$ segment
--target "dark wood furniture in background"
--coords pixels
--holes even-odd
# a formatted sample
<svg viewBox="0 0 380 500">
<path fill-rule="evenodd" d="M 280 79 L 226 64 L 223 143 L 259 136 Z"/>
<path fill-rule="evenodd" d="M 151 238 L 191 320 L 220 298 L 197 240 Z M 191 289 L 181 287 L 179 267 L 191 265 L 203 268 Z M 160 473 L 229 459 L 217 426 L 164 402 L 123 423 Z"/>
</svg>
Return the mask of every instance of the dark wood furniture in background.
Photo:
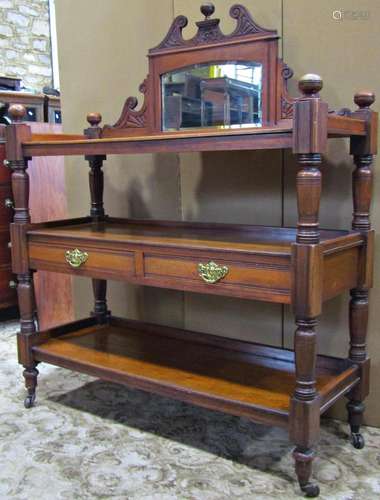
<svg viewBox="0 0 380 500">
<path fill-rule="evenodd" d="M 64 171 L 64 158 L 59 155 L 49 159 L 42 157 L 33 159 L 29 166 L 29 174 L 32 181 L 29 204 L 33 222 L 59 220 L 68 216 Z M 11 170 L 4 165 L 5 155 L 5 126 L 0 124 L 0 309 L 3 310 L 17 305 L 16 281 L 11 269 L 11 241 L 9 227 L 13 217 L 13 207 L 14 203 L 11 185 Z M 72 277 L 65 275 L 40 271 L 34 275 L 35 293 L 40 328 L 48 328 L 74 319 L 73 288 Z M 62 126 L 58 125 L 38 122 L 31 125 L 33 133 L 56 134 L 62 132 Z M 2 312 L 0 317 L 4 317 Z"/>
<path fill-rule="evenodd" d="M 0 124 L 0 311 L 17 305 L 16 285 L 11 269 L 11 260 L 10 239 L 9 226 L 13 217 L 13 204 L 11 184 L 11 172 L 3 163 L 5 159 L 5 126 Z M 2 317 L 2 312 L 0 312 L 0 317 Z"/>
<path fill-rule="evenodd" d="M 29 92 L 16 91 L 0 91 L 0 102 L 4 103 L 8 103 L 10 105 L 17 103 L 19 104 L 23 104 L 26 110 L 25 120 L 29 122 L 44 122 L 44 105 L 45 99 L 43 94 L 37 94 Z"/>
<path fill-rule="evenodd" d="M 253 84 L 242 82 L 238 80 L 225 77 L 206 79 L 201 82 L 201 126 L 210 125 L 252 124 L 258 122 L 258 99 L 257 95 L 258 91 Z M 210 110 L 207 117 L 207 107 Z"/>
<path fill-rule="evenodd" d="M 36 157 L 30 161 L 28 170 L 31 182 L 29 203 L 32 223 L 36 223 L 63 219 L 68 217 L 68 207 L 66 193 L 64 162 L 64 156 L 55 156 L 51 158 L 43 157 Z M 74 319 L 73 279 L 70 275 L 48 272 L 41 270 L 34 274 L 35 297 L 38 314 L 39 329 L 43 329 L 65 323 Z M 62 125 L 53 123 L 33 123 L 30 128 L 34 134 L 58 134 L 62 132 Z"/>
<path fill-rule="evenodd" d="M 166 83 L 164 93 L 164 116 L 163 121 L 166 125 L 166 129 L 171 129 L 178 130 L 182 127 L 197 127 L 201 126 L 201 94 L 200 85 L 201 79 L 189 73 L 185 74 L 185 83 L 176 82 Z"/>
<path fill-rule="evenodd" d="M 58 124 L 62 124 L 61 106 L 60 97 L 56 96 L 45 95 L 44 119 L 45 122 L 49 123 Z"/>
<path fill-rule="evenodd" d="M 20 91 L 22 79 L 21 78 L 4 76 L 0 76 L 0 90 L 9 91 Z"/>
<path fill-rule="evenodd" d="M 37 364 L 43 361 L 222 411 L 247 417 L 255 421 L 285 427 L 296 446 L 294 454 L 298 479 L 302 490 L 310 497 L 319 495 L 319 487 L 310 481 L 315 446 L 318 441 L 321 415 L 342 396 L 347 396 L 352 443 L 358 449 L 364 445 L 360 430 L 365 399 L 369 389 L 369 360 L 366 349 L 366 330 L 368 314 L 368 290 L 372 286 L 373 236 L 369 219 L 372 179 L 372 160 L 376 150 L 377 114 L 369 109 L 375 95 L 365 91 L 355 94 L 356 111 L 331 112 L 319 95 L 323 83 L 318 75 L 305 75 L 299 82 L 301 96 L 294 100 L 287 94 L 286 83 L 292 72 L 278 57 L 278 37 L 275 31 L 264 29 L 254 22 L 244 7 L 235 4 L 229 12 L 238 23 L 232 35 L 225 35 L 220 31 L 218 19 L 211 18 L 214 8 L 208 3 L 200 8 L 206 19 L 197 23 L 198 32 L 191 40 L 184 40 L 181 33 L 188 21 L 183 15 L 176 18 L 163 42 L 149 52 L 149 75 L 140 88 L 146 99 L 138 111 L 136 98 L 128 98 L 120 118 L 114 126 L 100 127 L 101 116 L 97 113 L 88 114 L 89 126 L 83 135 L 35 135 L 23 120 L 25 111 L 21 105 L 11 107 L 13 123 L 7 127 L 7 158 L 13 171 L 12 182 L 15 201 L 15 217 L 11 227 L 13 271 L 17 274 L 21 329 L 18 339 L 19 361 L 23 365 L 27 391 L 26 407 L 33 406 L 38 375 Z M 118 219 L 106 215 L 103 205 L 103 164 L 107 154 L 122 154 L 269 149 L 291 149 L 300 163 L 297 177 L 298 223 L 296 228 L 271 227 Z M 145 285 L 240 297 L 293 305 L 296 325 L 294 351 L 116 318 L 110 315 L 106 300 L 106 279 L 115 279 Z M 185 66 L 213 61 L 240 61 L 252 60 L 262 65 L 263 75 L 261 101 L 262 127 L 231 129 L 204 128 L 173 132 L 163 132 L 161 75 Z M 90 216 L 82 218 L 35 224 L 31 223 L 28 199 L 29 191 L 28 160 L 39 156 L 48 157 L 61 155 L 83 155 L 88 162 L 91 199 Z M 52 329 L 35 331 L 32 275 L 38 269 L 92 278 L 95 299 L 93 312 L 89 318 Z M 318 214 L 321 194 L 321 164 L 328 138 L 349 138 L 355 166 L 353 177 L 353 221 L 351 230 L 319 230 Z M 316 354 L 316 327 L 323 303 L 350 289 L 350 348 L 346 360 Z"/>
<path fill-rule="evenodd" d="M 36 222 L 59 219 L 67 217 L 67 201 L 65 195 L 65 182 L 63 168 L 63 157 L 56 157 L 47 162 L 43 157 L 34 160 L 29 171 L 32 182 L 30 205 L 32 216 L 32 221 Z M 0 308 L 3 309 L 17 305 L 16 283 L 11 270 L 11 259 L 9 225 L 13 217 L 13 199 L 11 189 L 11 171 L 4 166 L 3 162 L 5 158 L 5 127 L 1 125 L 0 134 Z M 42 271 L 35 274 L 35 293 L 39 316 L 39 328 L 48 328 L 74 318 L 73 293 L 72 281 L 70 277 Z M 9 86 L 9 91 L 0 90 L 0 103 L 10 106 L 15 103 L 22 103 L 26 109 L 25 121 L 32 122 L 32 133 L 62 133 L 61 120 L 60 101 L 59 97 L 42 94 L 35 94 L 19 91 L 21 80 L 10 78 L 0 78 L 0 84 Z M 59 289 L 60 300 L 57 300 L 57 293 Z"/>
<path fill-rule="evenodd" d="M 55 96 L 50 96 L 43 94 L 35 94 L 30 92 L 14 91 L 4 91 L 0 90 L 0 103 L 6 103 L 9 105 L 16 104 L 23 104 L 26 109 L 25 121 L 32 122 L 46 122 L 60 124 L 61 122 L 61 117 L 60 98 Z"/>
</svg>

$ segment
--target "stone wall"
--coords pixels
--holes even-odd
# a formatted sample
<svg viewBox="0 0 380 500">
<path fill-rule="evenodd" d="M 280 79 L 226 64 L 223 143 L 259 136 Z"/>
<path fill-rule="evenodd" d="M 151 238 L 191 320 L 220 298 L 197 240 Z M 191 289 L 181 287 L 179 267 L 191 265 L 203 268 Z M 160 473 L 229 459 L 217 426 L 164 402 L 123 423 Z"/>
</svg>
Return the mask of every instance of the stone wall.
<svg viewBox="0 0 380 500">
<path fill-rule="evenodd" d="M 0 0 L 0 74 L 4 76 L 16 76 L 22 78 L 23 85 L 29 89 L 40 92 L 45 85 L 52 86 L 52 72 L 50 40 L 49 11 L 49 5 L 48 0 Z"/>
</svg>

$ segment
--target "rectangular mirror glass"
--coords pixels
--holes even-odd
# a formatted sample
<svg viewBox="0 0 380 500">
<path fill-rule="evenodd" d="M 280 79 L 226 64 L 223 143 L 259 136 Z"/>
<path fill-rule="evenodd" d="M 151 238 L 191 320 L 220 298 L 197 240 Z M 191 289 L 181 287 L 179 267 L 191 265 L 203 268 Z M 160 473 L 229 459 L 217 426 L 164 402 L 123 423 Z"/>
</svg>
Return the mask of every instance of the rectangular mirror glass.
<svg viewBox="0 0 380 500">
<path fill-rule="evenodd" d="M 230 62 L 199 64 L 166 73 L 161 76 L 162 101 L 163 105 L 162 120 L 162 130 L 179 130 L 188 128 L 211 127 L 229 128 L 252 127 L 262 127 L 262 107 L 261 103 L 262 85 L 262 66 L 259 62 Z"/>
</svg>

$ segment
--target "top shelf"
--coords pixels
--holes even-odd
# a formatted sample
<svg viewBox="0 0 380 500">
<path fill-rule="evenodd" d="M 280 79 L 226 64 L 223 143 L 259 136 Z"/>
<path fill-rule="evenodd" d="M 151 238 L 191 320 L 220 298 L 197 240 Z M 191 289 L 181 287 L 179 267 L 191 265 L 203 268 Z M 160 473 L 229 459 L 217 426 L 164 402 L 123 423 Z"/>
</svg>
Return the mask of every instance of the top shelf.
<svg viewBox="0 0 380 500">
<path fill-rule="evenodd" d="M 112 125 L 101 125 L 102 118 L 99 112 L 90 112 L 87 116 L 89 126 L 82 135 L 44 135 L 32 134 L 30 129 L 22 122 L 26 111 L 22 106 L 14 105 L 8 110 L 13 122 L 7 129 L 7 161 L 19 161 L 36 156 L 74 155 L 101 156 L 114 154 L 165 153 L 278 149 L 291 149 L 295 155 L 319 155 L 326 151 L 327 138 L 351 137 L 351 155 L 376 154 L 376 132 L 377 114 L 370 109 L 376 98 L 371 91 L 363 90 L 354 94 L 355 111 L 346 108 L 333 112 L 320 94 L 324 84 L 321 76 L 311 73 L 304 74 L 298 81 L 299 95 L 294 98 L 288 91 L 288 81 L 294 75 L 292 70 L 279 56 L 277 30 L 265 28 L 256 22 L 244 6 L 237 4 L 231 7 L 230 16 L 236 23 L 234 31 L 225 35 L 220 27 L 220 19 L 212 17 L 213 8 L 201 9 L 204 19 L 196 23 L 197 31 L 193 38 L 183 38 L 182 31 L 189 19 L 182 15 L 176 17 L 163 40 L 148 52 L 149 69 L 148 75 L 138 88 L 144 99 L 139 105 L 137 97 L 128 97 L 116 122 Z"/>
<path fill-rule="evenodd" d="M 29 140 L 22 144 L 24 157 L 64 155 L 92 155 L 153 153 L 166 152 L 217 151 L 236 150 L 277 149 L 291 149 L 293 145 L 293 119 L 279 120 L 278 125 L 249 128 L 225 129 L 218 128 L 194 129 L 189 131 L 167 132 L 139 135 L 140 129 L 129 130 L 127 135 L 94 139 L 90 139 L 83 135 L 53 134 L 32 134 Z M 332 113 L 328 117 L 328 137 L 339 137 L 366 136 L 366 120 L 337 115 Z"/>
</svg>

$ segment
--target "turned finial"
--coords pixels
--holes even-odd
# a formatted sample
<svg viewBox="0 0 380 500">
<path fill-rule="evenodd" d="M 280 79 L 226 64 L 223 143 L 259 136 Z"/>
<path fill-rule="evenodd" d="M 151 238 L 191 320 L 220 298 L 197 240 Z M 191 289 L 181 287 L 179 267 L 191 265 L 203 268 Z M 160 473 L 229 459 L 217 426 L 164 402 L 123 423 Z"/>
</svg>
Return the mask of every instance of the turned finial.
<svg viewBox="0 0 380 500">
<path fill-rule="evenodd" d="M 97 127 L 100 123 L 102 119 L 102 117 L 100 113 L 96 112 L 92 112 L 87 114 L 87 121 L 91 126 L 92 127 Z"/>
<path fill-rule="evenodd" d="M 355 93 L 354 97 L 354 101 L 357 106 L 361 109 L 369 108 L 375 101 L 375 94 L 371 91 L 366 90 L 362 90 Z"/>
<path fill-rule="evenodd" d="M 310 73 L 302 76 L 299 81 L 298 85 L 299 89 L 304 95 L 308 97 L 312 97 L 317 96 L 319 92 L 323 87 L 323 83 L 322 79 L 319 75 Z"/>
<path fill-rule="evenodd" d="M 215 6 L 210 2 L 206 2 L 208 3 L 203 3 L 200 8 L 201 12 L 205 17 L 207 20 L 213 14 L 215 10 Z"/>
<path fill-rule="evenodd" d="M 12 121 L 12 122 L 16 123 L 18 122 L 22 122 L 24 117 L 26 114 L 26 110 L 24 106 L 20 104 L 13 104 L 9 107 L 8 112 L 10 117 Z"/>
</svg>

